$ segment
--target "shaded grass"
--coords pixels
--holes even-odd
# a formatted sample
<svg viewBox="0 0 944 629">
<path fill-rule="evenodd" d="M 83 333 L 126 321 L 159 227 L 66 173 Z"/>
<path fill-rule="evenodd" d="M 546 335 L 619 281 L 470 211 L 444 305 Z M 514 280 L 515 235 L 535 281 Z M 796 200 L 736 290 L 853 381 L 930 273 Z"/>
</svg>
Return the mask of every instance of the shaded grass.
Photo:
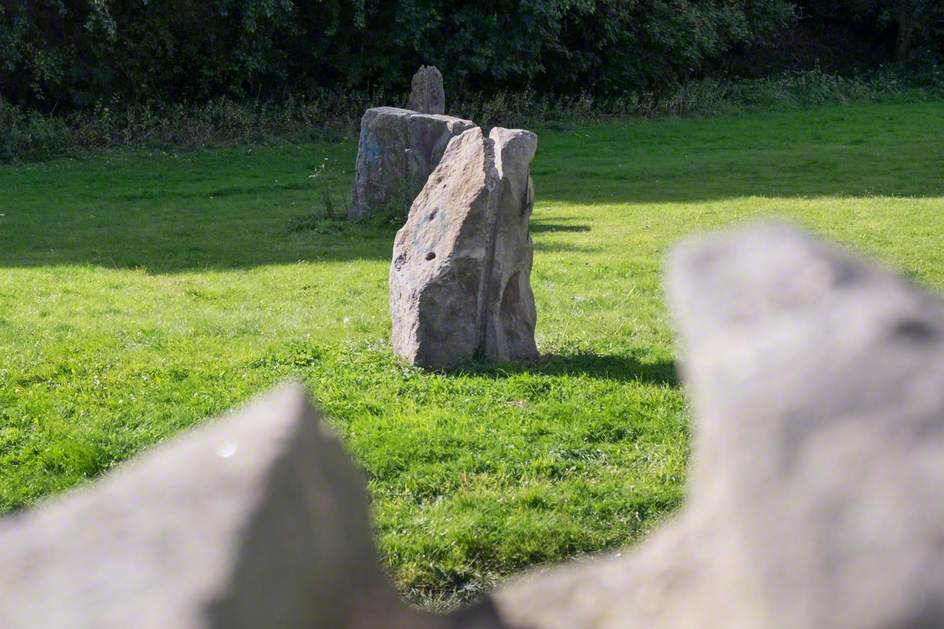
<svg viewBox="0 0 944 629">
<path fill-rule="evenodd" d="M 13 510 L 97 476 L 124 459 L 291 376 L 305 381 L 368 475 L 380 545 L 398 585 L 415 600 L 434 605 L 472 596 L 519 569 L 632 542 L 680 504 L 689 448 L 688 411 L 676 375 L 673 341 L 661 294 L 661 263 L 669 245 L 684 235 L 760 216 L 783 215 L 890 263 L 937 291 L 944 280 L 944 102 L 914 104 L 833 106 L 802 112 L 761 113 L 708 119 L 617 123 L 543 132 L 534 170 L 538 199 L 533 221 L 536 251 L 533 281 L 538 306 L 540 362 L 499 367 L 476 364 L 454 374 L 431 374 L 403 366 L 390 356 L 386 285 L 394 225 L 349 225 L 321 218 L 323 193 L 346 196 L 352 176 L 355 140 L 176 153 L 111 152 L 89 159 L 0 166 L 0 510 Z"/>
</svg>

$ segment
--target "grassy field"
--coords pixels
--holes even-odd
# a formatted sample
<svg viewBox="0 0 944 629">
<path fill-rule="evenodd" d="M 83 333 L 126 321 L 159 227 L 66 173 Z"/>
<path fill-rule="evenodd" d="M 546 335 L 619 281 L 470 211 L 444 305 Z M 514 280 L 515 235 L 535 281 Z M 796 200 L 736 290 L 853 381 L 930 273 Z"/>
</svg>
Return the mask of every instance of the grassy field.
<svg viewBox="0 0 944 629">
<path fill-rule="evenodd" d="M 886 261 L 938 292 L 944 281 L 944 102 L 919 104 L 844 106 L 705 119 L 621 122 L 589 127 L 539 130 L 541 144 L 533 171 L 538 198 L 533 220 L 540 362 L 500 368 L 476 367 L 452 375 L 430 374 L 400 365 L 390 355 L 386 285 L 394 226 L 348 226 L 320 219 L 324 189 L 340 204 L 352 181 L 355 141 L 174 153 L 107 153 L 91 159 L 0 166 L 0 511 L 10 511 L 84 482 L 157 442 L 229 408 L 287 377 L 305 381 L 369 476 L 380 545 L 398 584 L 414 600 L 433 605 L 475 595 L 508 572 L 631 542 L 680 505 L 689 447 L 688 410 L 676 376 L 673 339 L 660 288 L 663 254 L 682 236 L 756 217 L 784 216 Z"/>
</svg>

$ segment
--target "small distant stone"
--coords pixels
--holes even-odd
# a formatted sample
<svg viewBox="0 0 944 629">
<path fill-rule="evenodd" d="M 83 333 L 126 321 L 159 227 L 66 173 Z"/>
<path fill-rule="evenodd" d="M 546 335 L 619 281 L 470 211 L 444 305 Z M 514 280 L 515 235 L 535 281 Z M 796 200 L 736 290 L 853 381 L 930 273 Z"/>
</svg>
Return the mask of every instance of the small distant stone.
<svg viewBox="0 0 944 629">
<path fill-rule="evenodd" d="M 429 114 L 445 114 L 445 97 L 442 73 L 434 66 L 423 66 L 414 74 L 411 84 L 411 94 L 406 108 L 417 112 Z"/>
</svg>

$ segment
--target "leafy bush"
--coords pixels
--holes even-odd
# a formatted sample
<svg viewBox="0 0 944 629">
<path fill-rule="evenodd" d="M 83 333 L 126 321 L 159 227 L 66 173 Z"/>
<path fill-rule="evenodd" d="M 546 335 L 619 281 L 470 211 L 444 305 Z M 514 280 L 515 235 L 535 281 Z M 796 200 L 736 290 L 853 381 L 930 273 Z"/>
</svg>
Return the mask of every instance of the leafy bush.
<svg viewBox="0 0 944 629">
<path fill-rule="evenodd" d="M 14 106 L 0 99 L 0 160 L 45 158 L 107 147 L 192 148 L 240 143 L 265 143 L 277 140 L 300 140 L 356 134 L 360 115 L 366 107 L 405 101 L 407 96 L 378 90 L 373 92 L 320 92 L 308 98 L 293 97 L 278 101 L 216 99 L 200 104 L 174 104 L 163 107 L 127 105 L 117 101 L 66 114 L 42 114 L 33 109 Z M 835 102 L 867 102 L 907 96 L 909 100 L 944 97 L 944 66 L 930 66 L 910 76 L 888 68 L 865 77 L 843 77 L 816 70 L 748 80 L 701 79 L 687 82 L 667 92 L 640 91 L 616 96 L 596 96 L 586 93 L 558 96 L 529 89 L 494 93 L 466 92 L 449 96 L 449 112 L 484 125 L 531 128 L 630 116 L 709 115 L 747 108 L 797 108 Z"/>
<path fill-rule="evenodd" d="M 445 72 L 450 90 L 505 91 L 528 86 L 542 92 L 608 95 L 670 88 L 697 74 L 705 62 L 736 46 L 776 32 L 791 20 L 792 4 L 786 0 L 411 0 L 162 0 L 0 0 L 0 95 L 16 105 L 38 106 L 45 111 L 84 108 L 116 98 L 133 104 L 197 102 L 224 97 L 232 99 L 284 98 L 286 94 L 373 86 L 402 91 L 419 63 L 435 63 Z"/>
</svg>

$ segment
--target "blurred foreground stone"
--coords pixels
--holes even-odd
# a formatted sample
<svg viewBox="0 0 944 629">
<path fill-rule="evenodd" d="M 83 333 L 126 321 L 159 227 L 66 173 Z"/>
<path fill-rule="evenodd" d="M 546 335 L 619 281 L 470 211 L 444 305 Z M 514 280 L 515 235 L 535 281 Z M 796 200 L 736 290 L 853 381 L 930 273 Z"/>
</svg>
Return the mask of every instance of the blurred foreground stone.
<svg viewBox="0 0 944 629">
<path fill-rule="evenodd" d="M 538 573 L 500 591 L 494 598 L 506 626 L 536 629 L 716 628 L 771 629 L 894 629 L 944 626 L 944 310 L 941 303 L 894 274 L 784 225 L 763 224 L 697 240 L 678 248 L 668 264 L 668 298 L 680 332 L 684 368 L 697 419 L 688 501 L 682 513 L 632 551 Z"/>
<path fill-rule="evenodd" d="M 450 139 L 475 126 L 471 121 L 443 115 L 426 114 L 393 107 L 379 107 L 366 110 L 361 122 L 352 204 L 347 212 L 350 220 L 360 220 L 378 213 L 402 214 L 407 210 L 439 162 Z"/>
<path fill-rule="evenodd" d="M 364 481 L 332 433 L 327 432 L 300 387 L 290 386 L 269 394 L 236 414 L 180 437 L 94 483 L 26 513 L 0 520 L 0 627 L 7 629 L 81 628 L 86 629 L 231 629 L 288 628 L 307 629 L 430 628 L 446 626 L 444 620 L 415 613 L 401 604 L 380 570 L 370 530 Z"/>
<path fill-rule="evenodd" d="M 412 364 L 433 369 L 448 369 L 476 358 L 501 362 L 538 357 L 534 337 L 536 313 L 530 282 L 533 249 L 528 226 L 534 198 L 529 168 L 537 147 L 537 137 L 529 131 L 495 128 L 487 138 L 477 126 L 451 141 L 441 161 L 412 205 L 406 224 L 397 233 L 390 272 L 390 298 L 393 351 Z"/>
</svg>

